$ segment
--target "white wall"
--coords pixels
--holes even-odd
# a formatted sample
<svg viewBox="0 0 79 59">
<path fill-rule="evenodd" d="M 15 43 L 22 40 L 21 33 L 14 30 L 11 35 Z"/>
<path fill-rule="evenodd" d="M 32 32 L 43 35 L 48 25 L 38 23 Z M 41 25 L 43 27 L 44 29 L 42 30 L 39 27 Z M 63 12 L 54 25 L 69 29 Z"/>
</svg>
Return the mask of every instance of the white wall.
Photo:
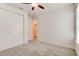
<svg viewBox="0 0 79 59">
<path fill-rule="evenodd" d="M 71 5 L 65 6 L 50 12 L 46 14 L 39 17 L 38 16 L 38 21 L 39 25 L 38 26 L 39 28 L 38 29 L 39 34 L 38 38 L 39 36 L 38 40 L 43 41 L 49 43 L 58 45 L 70 48 L 74 48 L 74 6 L 72 3 Z"/>
<path fill-rule="evenodd" d="M 28 40 L 32 40 L 32 18 L 29 14 L 28 17 Z"/>
<path fill-rule="evenodd" d="M 77 6 L 76 11 L 76 37 L 75 44 L 76 42 L 75 46 L 75 49 L 78 56 L 79 56 L 79 5 L 75 5 Z"/>
</svg>

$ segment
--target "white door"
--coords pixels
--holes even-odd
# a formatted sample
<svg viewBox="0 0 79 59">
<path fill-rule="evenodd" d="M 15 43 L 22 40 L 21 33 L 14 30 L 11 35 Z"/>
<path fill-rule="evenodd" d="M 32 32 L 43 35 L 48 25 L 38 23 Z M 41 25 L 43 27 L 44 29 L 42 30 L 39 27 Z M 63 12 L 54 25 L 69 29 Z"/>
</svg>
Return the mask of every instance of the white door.
<svg viewBox="0 0 79 59">
<path fill-rule="evenodd" d="M 13 47 L 20 44 L 23 44 L 23 16 L 13 12 L 7 10 L 1 9 L 0 10 L 0 51 L 6 49 Z"/>
</svg>

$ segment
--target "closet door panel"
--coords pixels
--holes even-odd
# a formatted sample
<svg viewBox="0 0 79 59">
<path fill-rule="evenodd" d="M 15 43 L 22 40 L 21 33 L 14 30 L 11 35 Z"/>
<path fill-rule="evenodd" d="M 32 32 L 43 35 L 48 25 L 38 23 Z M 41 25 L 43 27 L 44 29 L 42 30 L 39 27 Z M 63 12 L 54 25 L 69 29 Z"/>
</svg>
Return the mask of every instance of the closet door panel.
<svg viewBox="0 0 79 59">
<path fill-rule="evenodd" d="M 0 51 L 6 49 L 11 48 L 17 45 L 22 44 L 23 44 L 23 16 L 13 12 L 7 10 L 1 9 L 0 10 Z"/>
</svg>

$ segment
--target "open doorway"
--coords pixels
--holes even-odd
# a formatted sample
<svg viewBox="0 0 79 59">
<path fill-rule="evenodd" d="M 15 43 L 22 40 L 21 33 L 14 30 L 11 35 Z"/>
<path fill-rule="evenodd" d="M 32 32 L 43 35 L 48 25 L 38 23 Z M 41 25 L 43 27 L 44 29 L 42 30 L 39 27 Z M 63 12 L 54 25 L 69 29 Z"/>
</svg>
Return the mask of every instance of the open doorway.
<svg viewBox="0 0 79 59">
<path fill-rule="evenodd" d="M 34 19 L 32 21 L 32 40 L 37 40 L 37 27 L 38 23 L 37 25 L 37 21 L 38 20 Z"/>
</svg>

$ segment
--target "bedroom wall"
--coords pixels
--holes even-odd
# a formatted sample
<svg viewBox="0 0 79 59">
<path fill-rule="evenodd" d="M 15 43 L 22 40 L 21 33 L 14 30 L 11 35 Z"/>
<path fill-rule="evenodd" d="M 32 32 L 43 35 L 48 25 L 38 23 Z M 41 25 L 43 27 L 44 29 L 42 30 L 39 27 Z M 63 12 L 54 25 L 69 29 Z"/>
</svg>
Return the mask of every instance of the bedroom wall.
<svg viewBox="0 0 79 59">
<path fill-rule="evenodd" d="M 28 17 L 28 40 L 32 40 L 32 18 L 29 14 Z"/>
<path fill-rule="evenodd" d="M 38 28 L 39 26 L 38 31 L 39 33 L 38 40 L 43 41 L 48 43 L 57 45 L 69 48 L 73 48 L 74 50 L 74 4 L 70 4 L 70 5 L 59 8 L 53 11 L 51 11 L 48 13 L 39 17 L 38 18 L 38 25 L 39 23 Z"/>
<path fill-rule="evenodd" d="M 75 25 L 76 31 L 76 35 L 75 39 L 76 37 L 75 44 L 76 42 L 75 47 L 75 49 L 78 56 L 79 56 L 79 4 L 76 5 L 77 9 L 76 7 L 76 14 L 75 12 L 76 16 L 75 15 L 76 19 L 76 23 Z"/>
</svg>

